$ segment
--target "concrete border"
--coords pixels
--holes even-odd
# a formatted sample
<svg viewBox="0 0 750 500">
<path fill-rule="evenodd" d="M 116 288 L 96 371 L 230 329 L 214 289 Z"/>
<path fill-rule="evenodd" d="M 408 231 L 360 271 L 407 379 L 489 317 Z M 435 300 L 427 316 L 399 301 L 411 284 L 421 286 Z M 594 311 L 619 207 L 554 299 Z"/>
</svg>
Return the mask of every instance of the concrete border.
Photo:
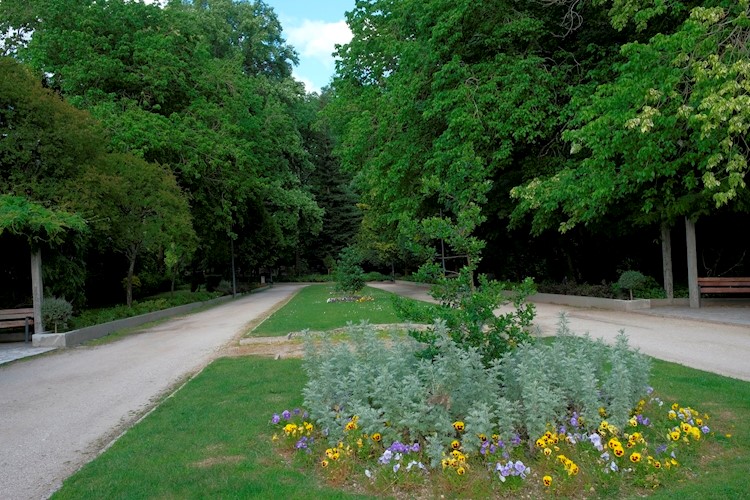
<svg viewBox="0 0 750 500">
<path fill-rule="evenodd" d="M 632 300 L 622 299 L 614 299 L 586 296 L 569 295 L 546 293 L 537 293 L 528 297 L 528 301 L 534 303 L 543 303 L 584 308 L 588 308 L 627 312 L 652 309 L 663 307 L 690 307 L 689 298 L 659 299 L 636 299 Z M 747 299 L 717 298 L 701 298 L 701 304 L 708 306 L 721 306 L 738 303 L 748 303 Z M 430 284 L 400 280 L 396 280 L 395 284 L 407 284 L 429 290 Z"/>
<path fill-rule="evenodd" d="M 32 347 L 48 347 L 61 348 L 72 347 L 88 341 L 103 337 L 117 331 L 137 327 L 147 323 L 188 313 L 205 306 L 216 305 L 233 300 L 235 297 L 228 295 L 206 301 L 187 304 L 145 314 L 126 318 L 62 333 L 41 333 L 32 335 Z M 268 287 L 255 288 L 251 293 Z M 236 297 L 242 297 L 239 293 Z"/>
<path fill-rule="evenodd" d="M 631 311 L 645 309 L 649 309 L 652 307 L 651 300 L 647 299 L 636 299 L 632 300 L 612 299 L 584 296 L 564 295 L 544 293 L 537 293 L 528 297 L 528 301 L 536 303 L 544 303 L 585 308 L 591 308 L 621 311 Z"/>
</svg>

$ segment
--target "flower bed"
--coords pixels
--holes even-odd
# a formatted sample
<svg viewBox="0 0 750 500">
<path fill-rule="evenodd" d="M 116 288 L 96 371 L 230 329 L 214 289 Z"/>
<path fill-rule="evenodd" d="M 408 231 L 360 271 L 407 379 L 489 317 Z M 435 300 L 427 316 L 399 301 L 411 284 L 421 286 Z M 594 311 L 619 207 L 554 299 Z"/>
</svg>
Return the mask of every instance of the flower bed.
<svg viewBox="0 0 750 500">
<path fill-rule="evenodd" d="M 329 303 L 352 302 L 360 303 L 365 302 L 372 301 L 375 299 L 371 296 L 345 296 L 343 297 L 332 297 L 327 299 L 326 302 Z"/>
<path fill-rule="evenodd" d="M 707 415 L 677 403 L 666 404 L 646 385 L 648 365 L 640 354 L 628 348 L 624 335 L 613 348 L 591 339 L 573 338 L 562 324 L 555 344 L 523 347 L 490 367 L 483 366 L 476 352 L 443 345 L 442 356 L 432 360 L 418 360 L 412 355 L 418 346 L 375 337 L 365 325 L 353 345 L 309 344 L 307 365 L 310 381 L 304 392 L 307 410 L 286 411 L 271 418 L 278 445 L 304 454 L 334 485 L 355 482 L 376 493 L 393 494 L 402 489 L 435 494 L 434 488 L 473 495 L 509 493 L 518 489 L 547 490 L 569 497 L 584 492 L 607 496 L 625 488 L 656 488 L 675 479 L 683 459 L 694 459 L 703 440 L 712 436 Z"/>
</svg>

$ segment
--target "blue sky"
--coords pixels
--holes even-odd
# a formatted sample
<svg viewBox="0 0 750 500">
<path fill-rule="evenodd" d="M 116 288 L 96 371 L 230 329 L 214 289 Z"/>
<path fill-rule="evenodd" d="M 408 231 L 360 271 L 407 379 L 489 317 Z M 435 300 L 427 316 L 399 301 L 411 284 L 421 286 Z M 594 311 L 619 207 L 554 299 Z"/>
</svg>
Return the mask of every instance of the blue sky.
<svg viewBox="0 0 750 500">
<path fill-rule="evenodd" d="M 308 92 L 318 92 L 324 86 L 328 84 L 335 71 L 335 66 L 332 54 L 335 43 L 344 44 L 351 40 L 351 34 L 345 22 L 345 12 L 353 10 L 356 0 L 264 0 L 276 13 L 282 25 L 287 42 L 295 47 L 299 56 L 299 64 L 293 71 L 294 77 L 304 83 Z"/>
</svg>

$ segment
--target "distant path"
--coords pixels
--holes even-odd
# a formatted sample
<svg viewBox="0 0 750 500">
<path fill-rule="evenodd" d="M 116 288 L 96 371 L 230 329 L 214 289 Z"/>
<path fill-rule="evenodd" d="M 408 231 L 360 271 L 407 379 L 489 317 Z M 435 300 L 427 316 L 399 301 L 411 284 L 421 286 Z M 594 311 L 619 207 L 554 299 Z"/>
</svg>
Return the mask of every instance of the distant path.
<svg viewBox="0 0 750 500">
<path fill-rule="evenodd" d="M 601 338 L 611 343 L 622 329 L 627 335 L 631 346 L 637 347 L 644 353 L 656 358 L 750 382 L 750 327 L 746 324 L 728 324 L 724 322 L 712 322 L 717 316 L 716 311 L 724 308 L 681 309 L 676 307 L 664 308 L 672 316 L 657 316 L 653 314 L 578 308 L 536 302 L 536 316 L 534 322 L 538 334 L 543 336 L 554 335 L 562 312 L 567 314 L 570 329 L 577 334 L 589 333 L 593 338 Z M 422 285 L 399 282 L 395 283 L 367 283 L 370 286 L 420 300 L 435 301 L 427 294 L 428 288 Z M 725 308 L 727 321 L 733 317 L 731 308 Z"/>
<path fill-rule="evenodd" d="M 212 360 L 231 342 L 238 339 L 252 321 L 262 317 L 305 285 L 281 284 L 206 310 L 166 322 L 106 345 L 74 348 L 50 355 L 0 366 L 0 499 L 5 500 L 46 499 L 60 486 L 63 480 L 93 458 L 114 438 L 130 426 L 177 384 L 199 371 Z"/>
</svg>

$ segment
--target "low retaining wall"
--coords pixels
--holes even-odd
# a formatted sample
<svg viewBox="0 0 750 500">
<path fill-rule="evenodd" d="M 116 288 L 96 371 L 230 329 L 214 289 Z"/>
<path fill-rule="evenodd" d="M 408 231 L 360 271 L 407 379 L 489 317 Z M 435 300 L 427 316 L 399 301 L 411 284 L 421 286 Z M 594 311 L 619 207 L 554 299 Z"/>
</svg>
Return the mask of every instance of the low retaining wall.
<svg viewBox="0 0 750 500">
<path fill-rule="evenodd" d="M 534 303 L 545 303 L 585 308 L 591 308 L 620 311 L 632 311 L 672 306 L 685 307 L 689 307 L 689 299 L 685 298 L 665 299 L 636 299 L 632 300 L 614 299 L 594 297 L 543 293 L 537 293 L 528 297 L 528 301 Z M 396 282 L 407 283 L 429 289 L 431 285 L 428 284 L 397 280 Z M 720 303 L 719 300 L 705 299 L 701 300 L 707 304 Z"/>
<path fill-rule="evenodd" d="M 594 297 L 566 295 L 543 293 L 537 293 L 528 297 L 528 301 L 536 303 L 545 303 L 585 308 L 592 308 L 621 311 L 629 311 L 645 309 L 649 309 L 653 306 L 650 299 L 637 299 L 631 300 L 611 299 Z"/>
<path fill-rule="evenodd" d="M 42 333 L 32 335 L 32 346 L 37 347 L 56 347 L 60 348 L 76 346 L 84 342 L 99 338 L 120 330 L 138 327 L 144 324 L 188 313 L 204 306 L 218 304 L 235 299 L 231 296 L 223 296 L 215 299 L 178 306 L 171 308 L 109 322 L 62 333 Z M 268 287 L 262 287 L 252 291 L 262 290 Z"/>
</svg>

